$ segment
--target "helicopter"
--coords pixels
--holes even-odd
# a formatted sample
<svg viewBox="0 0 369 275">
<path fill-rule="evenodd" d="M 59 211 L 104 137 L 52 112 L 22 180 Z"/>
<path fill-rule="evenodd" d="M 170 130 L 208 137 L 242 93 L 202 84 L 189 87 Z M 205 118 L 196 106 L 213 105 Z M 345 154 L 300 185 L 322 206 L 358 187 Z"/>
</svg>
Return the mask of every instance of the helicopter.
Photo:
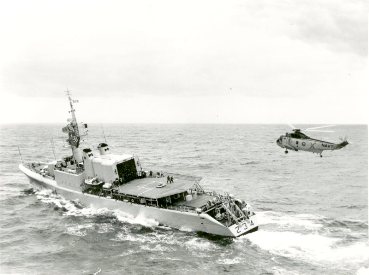
<svg viewBox="0 0 369 275">
<path fill-rule="evenodd" d="M 342 148 L 349 144 L 346 138 L 341 140 L 343 141 L 339 143 L 334 143 L 316 139 L 307 136 L 301 131 L 329 132 L 334 132 L 327 130 L 320 130 L 320 129 L 329 127 L 333 127 L 334 125 L 321 126 L 303 129 L 299 129 L 294 126 L 290 124 L 289 125 L 292 129 L 292 133 L 287 133 L 279 137 L 276 142 L 279 147 L 284 148 L 287 155 L 288 150 L 299 151 L 305 151 L 314 153 L 319 154 L 321 158 L 323 150 L 337 150 Z"/>
</svg>

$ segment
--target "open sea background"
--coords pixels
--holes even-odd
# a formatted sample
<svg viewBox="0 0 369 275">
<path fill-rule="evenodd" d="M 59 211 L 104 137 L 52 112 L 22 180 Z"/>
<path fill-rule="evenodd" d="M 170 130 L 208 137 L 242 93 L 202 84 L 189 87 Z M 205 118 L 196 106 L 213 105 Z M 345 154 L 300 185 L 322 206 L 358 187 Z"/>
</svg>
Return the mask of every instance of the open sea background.
<svg viewBox="0 0 369 275">
<path fill-rule="evenodd" d="M 81 206 L 44 190 L 33 189 L 30 180 L 18 170 L 19 159 L 18 144 L 24 160 L 50 160 L 54 158 L 50 138 L 54 139 L 56 157 L 60 158 L 69 153 L 69 149 L 64 147 L 66 138 L 61 131 L 62 125 L 2 125 L 0 135 L 0 191 L 0 272 L 22 274 L 268 274 L 369 274 L 368 217 L 368 130 L 366 125 L 340 125 L 335 127 L 336 133 L 315 133 L 310 136 L 336 141 L 346 135 L 351 144 L 341 150 L 323 153 L 323 158 L 308 152 L 290 152 L 287 156 L 275 142 L 279 136 L 289 130 L 286 125 L 191 125 L 119 124 L 103 125 L 106 138 L 113 154 L 132 153 L 140 156 L 140 161 L 147 170 L 160 170 L 204 177 L 201 183 L 205 189 L 232 193 L 250 203 L 259 217 L 259 231 L 234 239 L 217 237 L 199 233 L 176 230 L 160 225 L 154 220 L 143 217 L 133 218 L 118 211 Z M 89 135 L 84 145 L 96 149 L 98 143 L 104 140 L 101 125 L 89 125 Z M 311 125 L 299 125 L 302 129 Z"/>
</svg>

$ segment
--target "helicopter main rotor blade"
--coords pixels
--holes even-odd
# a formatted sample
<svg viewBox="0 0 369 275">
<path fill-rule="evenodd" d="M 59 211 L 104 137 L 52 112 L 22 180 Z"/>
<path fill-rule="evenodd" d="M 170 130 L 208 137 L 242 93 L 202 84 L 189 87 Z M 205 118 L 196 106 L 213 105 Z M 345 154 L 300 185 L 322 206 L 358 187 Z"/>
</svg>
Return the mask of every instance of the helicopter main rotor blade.
<svg viewBox="0 0 369 275">
<path fill-rule="evenodd" d="M 287 125 L 293 129 L 297 129 L 297 127 L 296 127 L 292 124 L 288 123 Z"/>
<path fill-rule="evenodd" d="M 307 129 L 303 131 L 312 132 L 317 132 L 328 133 L 332 133 L 336 131 L 326 130 L 319 130 L 311 129 Z"/>
<path fill-rule="evenodd" d="M 337 126 L 335 125 L 326 125 L 324 126 L 312 127 L 304 129 L 304 131 L 310 130 L 308 131 L 313 130 L 325 128 Z"/>
</svg>

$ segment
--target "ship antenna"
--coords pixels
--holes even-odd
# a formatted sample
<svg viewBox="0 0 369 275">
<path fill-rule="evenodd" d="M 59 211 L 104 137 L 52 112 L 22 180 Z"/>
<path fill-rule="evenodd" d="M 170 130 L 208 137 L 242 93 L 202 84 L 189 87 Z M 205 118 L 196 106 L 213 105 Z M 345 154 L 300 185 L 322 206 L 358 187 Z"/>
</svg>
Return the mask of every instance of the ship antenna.
<svg viewBox="0 0 369 275">
<path fill-rule="evenodd" d="M 105 142 L 106 144 L 107 142 L 105 134 L 103 125 L 101 125 L 104 138 Z"/>
<path fill-rule="evenodd" d="M 54 145 L 53 138 L 51 138 L 52 152 L 53 150 L 54 159 L 56 160 L 55 150 Z"/>
<path fill-rule="evenodd" d="M 18 147 L 17 145 L 19 154 L 22 164 L 23 162 L 23 160 L 19 146 Z"/>
</svg>

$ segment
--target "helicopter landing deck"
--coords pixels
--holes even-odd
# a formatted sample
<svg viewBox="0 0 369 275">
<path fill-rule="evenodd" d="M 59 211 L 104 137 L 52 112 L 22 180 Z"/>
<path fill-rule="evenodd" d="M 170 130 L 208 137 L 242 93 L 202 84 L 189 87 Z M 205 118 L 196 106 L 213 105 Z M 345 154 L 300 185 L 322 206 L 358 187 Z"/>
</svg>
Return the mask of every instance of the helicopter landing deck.
<svg viewBox="0 0 369 275">
<path fill-rule="evenodd" d="M 142 197 L 152 199 L 157 199 L 170 196 L 176 194 L 185 192 L 190 189 L 193 188 L 197 181 L 193 179 L 186 177 L 182 177 L 175 175 L 172 183 L 167 183 L 167 177 L 148 177 L 134 180 L 122 185 L 118 187 L 119 192 L 124 194 L 138 197 Z"/>
</svg>

